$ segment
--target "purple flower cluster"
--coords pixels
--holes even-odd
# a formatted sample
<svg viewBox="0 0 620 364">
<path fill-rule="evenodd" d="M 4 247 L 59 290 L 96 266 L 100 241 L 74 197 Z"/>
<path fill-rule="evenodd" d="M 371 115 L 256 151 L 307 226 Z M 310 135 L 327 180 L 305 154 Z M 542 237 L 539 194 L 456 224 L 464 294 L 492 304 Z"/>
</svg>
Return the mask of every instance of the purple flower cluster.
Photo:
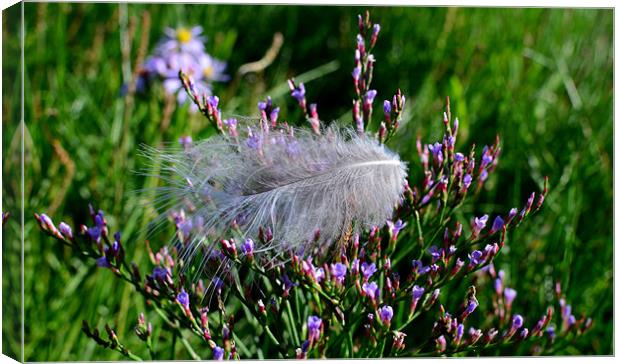
<svg viewBox="0 0 620 364">
<path fill-rule="evenodd" d="M 163 38 L 156 47 L 154 52 L 143 64 L 137 86 L 145 86 L 151 80 L 157 78 L 163 80 L 163 87 L 168 94 L 175 95 L 179 104 L 183 104 L 188 99 L 188 95 L 183 89 L 183 84 L 179 77 L 180 70 L 192 78 L 196 93 L 203 95 L 212 95 L 212 82 L 223 82 L 229 80 L 229 76 L 225 74 L 227 64 L 211 56 L 205 50 L 206 37 L 202 35 L 203 29 L 199 25 L 191 28 L 182 27 L 165 29 Z M 192 103 L 191 110 L 197 110 L 197 106 Z"/>
<path fill-rule="evenodd" d="M 358 22 L 359 32 L 356 38 L 356 46 L 354 54 L 354 67 L 352 73 L 353 84 L 356 98 L 353 102 L 353 124 L 359 135 L 363 134 L 371 119 L 374 99 L 377 95 L 377 91 L 370 88 L 375 62 L 375 57 L 371 52 L 375 45 L 381 28 L 379 24 L 373 24 L 370 20 L 369 12 L 365 12 L 365 16 L 358 15 Z"/>
<path fill-rule="evenodd" d="M 304 83 L 299 83 L 299 85 L 296 84 L 294 79 L 290 78 L 287 82 L 290 90 L 290 94 L 297 102 L 300 108 L 304 114 L 312 129 L 315 134 L 321 134 L 321 128 L 316 103 L 307 104 L 306 95 L 306 91 Z"/>
</svg>

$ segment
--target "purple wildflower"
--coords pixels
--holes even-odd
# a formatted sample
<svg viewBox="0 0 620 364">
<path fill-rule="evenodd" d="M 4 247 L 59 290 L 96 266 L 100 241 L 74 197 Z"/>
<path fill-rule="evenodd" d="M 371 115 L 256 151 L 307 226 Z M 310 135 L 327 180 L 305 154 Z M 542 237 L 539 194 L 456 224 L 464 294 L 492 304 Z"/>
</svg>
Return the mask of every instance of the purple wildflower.
<svg viewBox="0 0 620 364">
<path fill-rule="evenodd" d="M 103 229 L 105 225 L 105 221 L 103 212 L 101 211 L 99 211 L 95 217 L 95 225 L 102 229 Z"/>
<path fill-rule="evenodd" d="M 69 238 L 69 239 L 73 239 L 73 237 L 72 230 L 70 226 L 64 222 L 61 222 L 59 225 L 59 229 L 62 235 L 63 235 Z"/>
<path fill-rule="evenodd" d="M 304 101 L 306 92 L 305 87 L 303 83 L 300 83 L 298 87 L 297 87 L 291 91 L 291 96 L 295 98 L 299 103 L 302 103 Z"/>
<path fill-rule="evenodd" d="M 497 295 L 501 295 L 501 293 L 503 289 L 503 284 L 502 279 L 498 278 L 496 278 L 494 282 L 494 288 Z"/>
<path fill-rule="evenodd" d="M 105 255 L 96 260 L 96 265 L 99 267 L 106 268 L 110 268 L 111 266 L 110 262 L 109 261 Z"/>
<path fill-rule="evenodd" d="M 377 270 L 376 265 L 373 263 L 369 264 L 364 262 L 361 266 L 361 271 L 363 275 L 365 280 L 368 280 L 370 276 L 372 276 Z"/>
<path fill-rule="evenodd" d="M 390 221 L 390 220 L 386 221 L 387 226 L 388 226 L 391 236 L 392 240 L 398 239 L 397 238 L 399 233 L 406 225 L 406 223 L 403 223 L 400 219 L 395 222 Z"/>
<path fill-rule="evenodd" d="M 244 242 L 243 244 L 242 242 L 241 249 L 242 253 L 243 253 L 248 256 L 252 256 L 254 251 L 254 243 L 252 239 L 250 238 L 246 238 Z"/>
<path fill-rule="evenodd" d="M 490 233 L 491 234 L 492 234 L 503 229 L 504 225 L 504 223 L 503 219 L 499 216 L 497 216 L 494 220 Z"/>
<path fill-rule="evenodd" d="M 470 174 L 466 174 L 463 178 L 463 185 L 465 189 L 468 189 L 471 184 L 472 180 L 472 176 Z"/>
<path fill-rule="evenodd" d="M 355 276 L 356 275 L 359 273 L 359 259 L 357 258 L 352 261 L 350 266 L 351 272 L 351 274 Z"/>
<path fill-rule="evenodd" d="M 455 344 L 459 344 L 463 336 L 464 332 L 464 326 L 462 323 L 457 326 L 455 337 L 454 340 Z"/>
<path fill-rule="evenodd" d="M 270 96 L 267 96 L 267 100 L 265 101 L 259 101 L 257 104 L 258 108 L 260 112 L 266 112 L 272 108 L 272 100 Z"/>
<path fill-rule="evenodd" d="M 561 304 L 561 315 L 563 319 L 567 319 L 571 314 L 572 309 L 571 305 Z"/>
<path fill-rule="evenodd" d="M 443 162 L 443 154 L 442 149 L 443 151 L 443 145 L 437 142 L 432 145 L 428 146 L 429 150 L 432 154 L 435 162 L 438 164 L 442 164 Z"/>
<path fill-rule="evenodd" d="M 369 89 L 364 97 L 364 105 L 368 107 L 369 106 L 373 103 L 375 96 L 376 98 L 377 91 L 373 89 L 370 90 Z"/>
<path fill-rule="evenodd" d="M 331 265 L 331 275 L 335 278 L 338 283 L 342 283 L 344 281 L 346 274 L 347 269 L 346 265 L 345 265 L 341 263 L 336 263 Z"/>
<path fill-rule="evenodd" d="M 419 301 L 419 300 L 422 296 L 423 295 L 425 290 L 424 287 L 419 287 L 418 285 L 414 285 L 412 289 L 412 297 L 414 301 Z"/>
<path fill-rule="evenodd" d="M 468 256 L 470 260 L 470 266 L 472 267 L 477 265 L 481 263 L 481 259 L 483 255 L 482 251 L 476 250 L 469 254 L 468 255 Z"/>
<path fill-rule="evenodd" d="M 518 209 L 516 208 L 512 208 L 509 212 L 507 220 L 507 224 L 517 215 L 518 211 Z"/>
<path fill-rule="evenodd" d="M 198 55 L 204 53 L 204 43 L 207 39 L 201 35 L 203 30 L 201 26 L 195 26 L 190 29 L 184 27 L 180 27 L 176 29 L 170 28 L 166 28 L 164 31 L 165 37 L 163 41 L 158 44 L 156 52 L 160 54 L 166 54 L 174 52 L 186 52 L 193 55 Z"/>
<path fill-rule="evenodd" d="M 371 49 L 375 44 L 379 33 L 381 28 L 380 25 L 381 24 L 374 24 L 373 27 L 370 41 L 370 45 Z"/>
<path fill-rule="evenodd" d="M 383 110 L 385 115 L 385 118 L 388 119 L 390 118 L 391 112 L 391 102 L 388 100 L 384 100 Z"/>
<path fill-rule="evenodd" d="M 262 145 L 262 141 L 260 137 L 258 135 L 250 134 L 247 139 L 246 143 L 248 147 L 252 149 L 258 150 L 260 149 Z"/>
<path fill-rule="evenodd" d="M 325 277 L 325 272 L 323 268 L 314 268 L 314 277 L 317 283 L 320 283 Z"/>
<path fill-rule="evenodd" d="M 482 336 L 482 331 L 479 329 L 475 329 L 474 327 L 470 327 L 470 328 L 468 331 L 468 333 L 470 337 L 470 342 L 472 345 L 476 343 Z"/>
<path fill-rule="evenodd" d="M 364 283 L 362 286 L 362 290 L 365 295 L 372 301 L 375 301 L 379 296 L 379 288 L 376 282 L 371 282 L 369 283 Z"/>
<path fill-rule="evenodd" d="M 381 322 L 387 326 L 389 326 L 393 316 L 393 308 L 388 305 L 384 305 L 386 306 L 382 306 L 379 310 L 379 315 Z"/>
<path fill-rule="evenodd" d="M 356 38 L 357 44 L 357 48 L 361 54 L 365 52 L 365 41 L 362 35 L 360 34 L 358 34 Z"/>
<path fill-rule="evenodd" d="M 287 275 L 286 274 L 281 277 L 281 280 L 284 285 L 284 296 L 286 297 L 288 294 L 291 288 L 292 288 L 298 285 L 298 283 L 293 283 Z"/>
<path fill-rule="evenodd" d="M 483 254 L 483 259 L 491 258 L 499 249 L 499 247 L 496 242 L 493 244 L 489 244 L 485 245 L 484 251 Z"/>
<path fill-rule="evenodd" d="M 272 124 L 275 124 L 278 118 L 279 113 L 280 111 L 280 107 L 276 107 L 272 109 L 269 115 L 269 119 Z"/>
<path fill-rule="evenodd" d="M 569 327 L 575 324 L 576 323 L 576 319 L 574 315 L 570 315 L 568 318 L 567 323 Z"/>
<path fill-rule="evenodd" d="M 184 89 L 183 83 L 178 77 L 179 71 L 183 71 L 192 81 L 190 88 L 191 93 L 195 95 L 204 93 L 211 94 L 211 89 L 209 85 L 203 78 L 200 71 L 200 65 L 196 62 L 196 57 L 188 53 L 170 53 L 166 58 L 168 67 L 163 76 L 163 86 L 166 92 L 171 95 L 177 94 L 177 103 L 182 104 L 187 100 L 188 96 Z"/>
<path fill-rule="evenodd" d="M 504 289 L 504 292 L 505 302 L 508 307 L 510 307 L 517 294 L 517 291 L 511 288 L 508 288 L 508 287 Z"/>
<path fill-rule="evenodd" d="M 483 156 L 481 164 L 481 167 L 484 167 L 491 163 L 493 159 L 491 155 L 487 154 Z"/>
<path fill-rule="evenodd" d="M 217 109 L 217 108 L 219 104 L 219 97 L 214 95 L 211 95 L 206 98 L 208 106 L 209 106 L 213 109 Z"/>
<path fill-rule="evenodd" d="M 519 335 L 520 339 L 524 340 L 525 339 L 528 337 L 529 331 L 527 328 L 524 328 L 520 331 Z"/>
<path fill-rule="evenodd" d="M 358 66 L 354 68 L 352 72 L 352 76 L 355 83 L 357 83 L 359 80 L 361 73 L 361 66 Z"/>
<path fill-rule="evenodd" d="M 238 120 L 235 118 L 231 118 L 223 120 L 224 126 L 225 124 L 228 128 L 230 136 L 235 137 L 237 137 L 238 134 L 237 131 Z"/>
<path fill-rule="evenodd" d="M 147 75 L 158 75 L 162 76 L 166 74 L 168 65 L 164 57 L 157 55 L 148 58 L 145 62 L 142 67 L 143 70 L 146 71 Z"/>
<path fill-rule="evenodd" d="M 193 228 L 193 224 L 191 220 L 187 219 L 189 220 L 183 220 L 178 223 L 177 224 L 177 229 L 182 233 L 184 237 L 188 237 L 190 233 Z"/>
<path fill-rule="evenodd" d="M 98 242 L 101 236 L 101 228 L 97 226 L 89 228 L 88 228 L 87 232 L 91 239 Z"/>
<path fill-rule="evenodd" d="M 487 216 L 486 214 L 481 217 L 475 217 L 474 220 L 472 227 L 472 233 L 474 236 L 478 236 L 481 230 L 485 227 L 488 220 L 488 214 Z"/>
<path fill-rule="evenodd" d="M 176 301 L 180 304 L 186 309 L 190 308 L 189 307 L 190 302 L 189 301 L 189 294 L 183 290 L 177 295 Z"/>
<path fill-rule="evenodd" d="M 447 144 L 448 149 L 452 150 L 454 149 L 454 145 L 456 140 L 454 137 L 455 136 L 448 136 L 444 138 L 445 142 L 446 146 Z"/>
<path fill-rule="evenodd" d="M 159 280 L 163 281 L 167 279 L 170 275 L 170 273 L 168 269 L 160 266 L 155 266 L 152 271 L 151 276 L 154 280 Z"/>
<path fill-rule="evenodd" d="M 504 270 L 502 270 L 500 269 L 497 274 L 499 279 L 501 279 L 503 281 L 505 278 L 505 274 Z"/>
<path fill-rule="evenodd" d="M 116 240 L 112 242 L 110 249 L 114 256 L 117 257 L 120 251 L 121 245 L 120 247 L 120 243 Z"/>
<path fill-rule="evenodd" d="M 308 350 L 310 345 L 310 341 L 309 340 L 305 340 L 302 344 L 301 349 L 303 353 L 307 353 Z"/>
<path fill-rule="evenodd" d="M 421 275 L 428 273 L 430 271 L 430 267 L 426 266 L 423 266 L 423 264 L 421 261 L 417 260 L 413 260 L 412 263 L 414 273 Z"/>
<path fill-rule="evenodd" d="M 423 287 L 419 287 L 418 285 L 414 285 L 412 289 L 412 300 L 410 306 L 410 315 L 412 315 L 415 311 L 418 304 L 418 303 L 423 295 L 425 290 Z"/>
<path fill-rule="evenodd" d="M 440 258 L 443 252 L 443 249 L 438 248 L 437 246 L 433 245 L 428 249 L 429 255 L 430 253 L 432 257 L 432 261 L 434 262 Z"/>
<path fill-rule="evenodd" d="M 321 332 L 322 321 L 320 317 L 315 316 L 311 316 L 307 318 L 308 335 L 308 339 L 313 342 L 315 342 L 319 340 Z"/>
<path fill-rule="evenodd" d="M 474 312 L 478 305 L 478 304 L 474 299 L 470 300 L 465 310 L 465 311 L 468 315 Z"/>
<path fill-rule="evenodd" d="M 213 349 L 213 359 L 218 361 L 222 361 L 224 357 L 225 350 L 222 348 L 218 346 L 215 346 Z"/>
<path fill-rule="evenodd" d="M 100 228 L 101 228 L 102 230 L 105 225 L 103 221 L 103 216 L 102 214 L 99 214 L 95 215 L 95 225 Z"/>
<path fill-rule="evenodd" d="M 518 314 L 514 316 L 512 321 L 511 330 L 517 330 L 522 327 L 524 321 L 522 316 Z"/>
<path fill-rule="evenodd" d="M 198 65 L 202 75 L 206 80 L 211 81 L 217 81 L 224 82 L 229 80 L 231 76 L 224 74 L 227 67 L 226 62 L 220 61 L 209 55 L 205 53 L 203 53 L 198 56 Z"/>
<path fill-rule="evenodd" d="M 488 172 L 485 168 L 481 173 L 479 179 L 480 177 L 480 181 L 484 182 L 488 177 Z"/>
</svg>

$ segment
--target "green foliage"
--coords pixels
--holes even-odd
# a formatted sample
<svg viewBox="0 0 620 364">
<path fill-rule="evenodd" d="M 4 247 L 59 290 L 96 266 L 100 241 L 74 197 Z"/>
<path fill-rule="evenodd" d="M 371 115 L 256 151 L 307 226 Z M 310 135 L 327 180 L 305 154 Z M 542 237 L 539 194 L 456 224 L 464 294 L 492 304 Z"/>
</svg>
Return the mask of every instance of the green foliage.
<svg viewBox="0 0 620 364">
<path fill-rule="evenodd" d="M 303 120 L 294 100 L 286 96 L 286 78 L 306 73 L 307 98 L 318 103 L 320 118 L 350 124 L 351 75 L 358 8 L 341 7 L 26 3 L 25 74 L 25 263 L 25 360 L 119 360 L 122 355 L 99 348 L 81 332 L 82 319 L 100 327 L 113 322 L 118 336 L 130 347 L 140 347 L 132 329 L 144 304 L 124 283 L 110 278 L 111 272 L 83 263 L 65 246 L 54 244 L 36 229 L 33 212 L 44 212 L 77 225 L 88 221 L 83 207 L 90 201 L 108 213 L 110 226 L 122 227 L 128 257 L 147 268 L 144 242 L 148 224 L 155 216 L 150 193 L 135 190 L 154 186 L 157 180 L 133 173 L 144 166 L 135 152 L 141 143 L 157 146 L 189 133 L 197 140 L 213 132 L 199 115 L 190 115 L 187 106 L 174 110 L 167 121 L 162 88 L 132 100 L 119 96 L 128 69 L 133 70 L 143 32 L 148 32 L 150 50 L 166 26 L 202 24 L 208 37 L 207 52 L 228 61 L 231 74 L 242 64 L 260 59 L 270 46 L 274 32 L 282 32 L 285 42 L 275 62 L 262 72 L 234 78 L 230 84 L 215 86 L 226 114 L 257 115 L 256 102 L 268 94 L 283 108 L 280 119 Z M 559 280 L 576 316 L 583 313 L 594 318 L 594 326 L 584 337 L 559 349 L 558 354 L 612 354 L 612 72 L 612 10 L 421 8 L 371 8 L 373 19 L 383 27 L 374 53 L 378 60 L 373 83 L 379 103 L 400 87 L 408 99 L 401 130 L 389 144 L 407 160 L 416 164 L 415 138 L 418 133 L 426 143 L 440 138 L 444 96 L 451 97 L 452 114 L 461 120 L 458 149 L 464 149 L 472 143 L 493 144 L 496 132 L 501 137 L 503 151 L 499 167 L 470 213 L 502 213 L 524 201 L 529 192 L 542 189 L 543 176 L 549 175 L 550 191 L 543 210 L 528 228 L 511 235 L 495 266 L 507 271 L 512 286 L 519 291 L 522 312 L 543 312 L 552 299 L 554 282 Z M 3 70 L 3 81 L 3 206 L 15 209 L 4 230 L 4 264 L 19 265 L 19 92 L 19 41 L 14 14 L 4 22 Z M 17 353 L 19 338 L 15 325 L 5 326 L 4 338 Z M 15 292 L 18 276 L 4 276 L 3 293 Z M 123 55 L 120 41 L 124 36 L 131 39 L 130 55 Z M 144 10 L 150 15 L 150 28 L 141 26 Z M 171 350 L 171 342 L 158 342 L 156 350 Z M 175 358 L 190 358 L 180 344 Z M 165 233 L 151 238 L 154 243 L 166 242 Z M 149 317 L 157 331 L 158 317 Z"/>
</svg>

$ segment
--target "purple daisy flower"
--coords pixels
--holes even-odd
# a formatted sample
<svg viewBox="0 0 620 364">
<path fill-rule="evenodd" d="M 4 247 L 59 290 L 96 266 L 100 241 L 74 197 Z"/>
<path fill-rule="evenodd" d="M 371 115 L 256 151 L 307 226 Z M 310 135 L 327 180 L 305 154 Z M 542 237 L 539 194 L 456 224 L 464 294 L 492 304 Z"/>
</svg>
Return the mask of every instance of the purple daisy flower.
<svg viewBox="0 0 620 364">
<path fill-rule="evenodd" d="M 175 29 L 167 27 L 164 31 L 165 37 L 157 46 L 156 52 L 162 54 L 167 54 L 173 52 L 185 52 L 196 55 L 204 52 L 204 44 L 206 41 L 206 37 L 201 35 L 203 30 L 201 26 L 195 26 L 191 28 L 183 27 L 179 27 Z"/>
</svg>

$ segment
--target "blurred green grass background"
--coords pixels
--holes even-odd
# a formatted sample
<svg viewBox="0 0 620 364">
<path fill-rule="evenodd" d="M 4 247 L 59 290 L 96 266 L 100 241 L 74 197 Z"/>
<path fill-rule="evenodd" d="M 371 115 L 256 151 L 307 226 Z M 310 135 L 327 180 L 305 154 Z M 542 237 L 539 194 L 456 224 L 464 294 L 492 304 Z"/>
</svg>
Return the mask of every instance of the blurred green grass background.
<svg viewBox="0 0 620 364">
<path fill-rule="evenodd" d="M 142 37 L 148 36 L 150 51 L 166 26 L 202 25 L 208 38 L 207 52 L 228 62 L 231 75 L 240 65 L 262 58 L 276 31 L 284 34 L 284 44 L 274 63 L 264 70 L 215 87 L 225 113 L 257 116 L 256 102 L 270 94 L 283 109 L 280 117 L 293 121 L 302 119 L 293 99 L 287 96 L 286 78 L 305 74 L 309 102 L 318 102 L 321 119 L 350 122 L 352 51 L 357 30 L 357 15 L 366 9 L 355 7 L 25 3 L 25 11 L 25 267 L 25 360 L 120 360 L 119 354 L 99 348 L 79 331 L 82 318 L 101 327 L 108 321 L 117 327 L 120 338 L 132 348 L 142 348 L 132 331 L 138 313 L 146 309 L 131 288 L 113 279 L 111 273 L 82 262 L 71 251 L 39 233 L 32 213 L 47 212 L 55 221 L 66 220 L 75 226 L 86 222 L 88 201 L 106 212 L 111 228 L 122 230 L 129 256 L 146 268 L 145 228 L 156 212 L 142 205 L 150 196 L 134 192 L 157 181 L 132 173 L 143 165 L 135 153 L 140 143 L 156 146 L 188 133 L 199 139 L 210 134 L 207 122 L 183 107 L 167 114 L 161 88 L 129 101 L 118 93 L 134 68 Z M 499 167 L 483 194 L 465 213 L 497 213 L 522 204 L 532 190 L 540 190 L 544 175 L 549 175 L 550 191 L 544 211 L 518 233 L 512 234 L 496 265 L 508 272 L 510 284 L 518 290 L 517 308 L 534 321 L 551 301 L 554 281 L 560 281 L 574 312 L 594 318 L 592 331 L 559 350 L 557 354 L 611 354 L 613 333 L 612 182 L 613 10 L 371 7 L 371 18 L 383 26 L 375 52 L 377 63 L 373 85 L 379 92 L 376 105 L 400 87 L 407 97 L 407 109 L 399 136 L 390 144 L 407 160 L 416 163 L 415 138 L 418 133 L 427 143 L 440 138 L 445 95 L 451 98 L 452 112 L 462 123 L 457 149 L 468 150 L 471 144 L 491 144 L 498 133 L 504 145 Z M 19 272 L 11 268 L 19 267 L 19 94 L 19 9 L 14 7 L 3 13 L 3 204 L 13 215 L 3 230 L 4 351 L 19 354 L 18 315 L 10 310 L 19 306 Z M 142 23 L 146 11 L 151 25 Z M 180 347 L 176 358 L 187 356 Z"/>
</svg>

